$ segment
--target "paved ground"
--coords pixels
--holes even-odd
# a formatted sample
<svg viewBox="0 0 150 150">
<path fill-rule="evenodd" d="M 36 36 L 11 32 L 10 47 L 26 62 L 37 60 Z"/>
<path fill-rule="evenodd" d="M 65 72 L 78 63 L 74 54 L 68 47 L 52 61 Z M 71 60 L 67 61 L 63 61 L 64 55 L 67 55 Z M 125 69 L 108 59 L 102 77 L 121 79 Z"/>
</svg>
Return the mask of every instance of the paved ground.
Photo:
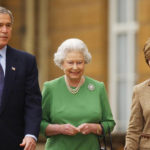
<svg viewBox="0 0 150 150">
<path fill-rule="evenodd" d="M 112 140 L 113 150 L 124 150 L 125 140 L 125 134 L 114 134 L 116 135 L 112 135 Z M 41 139 L 43 140 L 39 140 L 42 142 L 38 142 L 37 145 L 36 150 L 44 150 L 45 140 Z M 110 141 L 107 141 L 108 146 L 110 143 Z M 107 136 L 106 140 L 110 139 L 108 137 Z"/>
<path fill-rule="evenodd" d="M 116 144 L 113 144 L 113 149 L 116 150 L 124 150 L 123 146 L 118 143 L 119 144 L 114 143 Z M 44 150 L 44 143 L 38 143 L 36 149 L 37 150 Z M 110 150 L 109 148 L 108 150 Z"/>
<path fill-rule="evenodd" d="M 44 150 L 44 143 L 38 143 L 36 147 L 36 150 Z"/>
</svg>

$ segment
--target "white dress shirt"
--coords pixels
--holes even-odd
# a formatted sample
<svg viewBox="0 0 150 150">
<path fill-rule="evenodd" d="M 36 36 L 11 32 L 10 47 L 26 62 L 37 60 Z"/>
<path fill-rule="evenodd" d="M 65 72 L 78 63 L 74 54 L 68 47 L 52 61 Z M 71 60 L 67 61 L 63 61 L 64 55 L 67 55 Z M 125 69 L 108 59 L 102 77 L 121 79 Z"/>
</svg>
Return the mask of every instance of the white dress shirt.
<svg viewBox="0 0 150 150">
<path fill-rule="evenodd" d="M 4 75 L 5 77 L 6 67 L 6 52 L 7 46 L 3 47 L 5 48 L 0 49 L 0 56 L 1 54 L 0 62 L 3 69 Z"/>
</svg>

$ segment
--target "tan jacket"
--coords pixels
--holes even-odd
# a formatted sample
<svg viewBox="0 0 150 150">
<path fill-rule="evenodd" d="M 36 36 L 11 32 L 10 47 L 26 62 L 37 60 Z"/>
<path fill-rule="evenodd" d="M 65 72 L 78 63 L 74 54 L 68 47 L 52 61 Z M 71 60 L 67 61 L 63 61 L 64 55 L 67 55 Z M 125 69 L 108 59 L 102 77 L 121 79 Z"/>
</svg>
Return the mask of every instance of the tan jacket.
<svg viewBox="0 0 150 150">
<path fill-rule="evenodd" d="M 150 150 L 150 80 L 147 80 L 142 83 L 135 86 L 134 89 L 133 96 L 132 100 L 131 113 L 129 124 L 126 137 L 126 142 L 125 149 L 128 150 L 139 150 L 137 149 L 144 150 Z"/>
</svg>

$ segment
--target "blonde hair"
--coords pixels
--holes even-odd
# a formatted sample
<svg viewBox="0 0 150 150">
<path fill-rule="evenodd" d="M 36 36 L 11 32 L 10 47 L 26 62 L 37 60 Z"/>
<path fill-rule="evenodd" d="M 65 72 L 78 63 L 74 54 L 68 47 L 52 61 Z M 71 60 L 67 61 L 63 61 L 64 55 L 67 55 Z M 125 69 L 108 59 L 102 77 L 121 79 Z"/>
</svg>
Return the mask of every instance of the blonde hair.
<svg viewBox="0 0 150 150">
<path fill-rule="evenodd" d="M 149 65 L 150 55 L 150 37 L 145 43 L 144 48 L 143 49 L 146 63 Z"/>
</svg>

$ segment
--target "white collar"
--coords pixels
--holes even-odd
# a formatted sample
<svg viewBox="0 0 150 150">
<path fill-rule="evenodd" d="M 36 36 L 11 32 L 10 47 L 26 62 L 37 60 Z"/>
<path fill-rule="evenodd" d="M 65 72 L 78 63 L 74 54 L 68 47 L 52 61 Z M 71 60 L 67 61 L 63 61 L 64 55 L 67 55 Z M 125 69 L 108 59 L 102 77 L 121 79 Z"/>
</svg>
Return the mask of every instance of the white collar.
<svg viewBox="0 0 150 150">
<path fill-rule="evenodd" d="M 0 54 L 4 59 L 6 56 L 6 52 L 7 46 L 6 46 L 1 49 L 0 50 Z"/>
</svg>

